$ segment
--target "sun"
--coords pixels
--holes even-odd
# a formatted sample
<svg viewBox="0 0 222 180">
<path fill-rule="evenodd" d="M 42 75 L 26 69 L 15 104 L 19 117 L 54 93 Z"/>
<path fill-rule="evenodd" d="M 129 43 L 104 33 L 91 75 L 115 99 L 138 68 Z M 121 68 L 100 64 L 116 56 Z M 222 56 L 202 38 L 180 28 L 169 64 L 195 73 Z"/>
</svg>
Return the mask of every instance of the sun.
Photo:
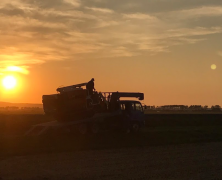
<svg viewBox="0 0 222 180">
<path fill-rule="evenodd" d="M 2 83 L 5 89 L 12 89 L 16 87 L 17 81 L 15 77 L 13 76 L 6 76 L 5 78 L 4 76 Z"/>
</svg>

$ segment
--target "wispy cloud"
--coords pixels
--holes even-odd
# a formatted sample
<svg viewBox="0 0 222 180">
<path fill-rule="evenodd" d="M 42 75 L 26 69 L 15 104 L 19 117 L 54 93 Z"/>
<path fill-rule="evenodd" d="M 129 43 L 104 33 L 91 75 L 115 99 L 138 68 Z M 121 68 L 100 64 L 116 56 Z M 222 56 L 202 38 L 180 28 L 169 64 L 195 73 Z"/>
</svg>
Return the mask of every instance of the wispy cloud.
<svg viewBox="0 0 222 180">
<path fill-rule="evenodd" d="M 107 51 L 108 53 L 109 54 L 104 56 L 113 57 L 131 57 L 139 55 L 139 53 L 137 52 L 131 51 L 125 47 L 121 46 L 113 48 L 109 48 L 111 49 Z"/>
<path fill-rule="evenodd" d="M 3 50 L 1 55 L 0 53 L 0 66 L 12 66 L 16 65 L 23 66 L 29 64 L 37 64 L 42 63 L 45 61 L 36 58 L 34 57 L 35 55 L 31 52 L 20 52 L 14 48 L 10 48 L 11 50 L 11 52 L 7 50 L 6 50 L 4 54 Z"/>
<path fill-rule="evenodd" d="M 157 18 L 148 14 L 138 13 L 134 13 L 136 14 L 123 14 L 123 17 L 133 19 L 148 20 L 157 20 Z"/>
<path fill-rule="evenodd" d="M 219 54 L 218 55 L 222 57 L 222 51 L 217 53 Z"/>
<path fill-rule="evenodd" d="M 169 11 L 158 13 L 141 12 L 127 13 L 120 9 L 116 10 L 110 7 L 106 8 L 97 7 L 95 4 L 84 6 L 84 1 L 74 0 L 49 0 L 45 1 L 23 0 L 25 1 L 14 0 L 10 1 L 2 0 L 0 3 L 0 24 L 1 28 L 0 33 L 0 66 L 16 66 L 21 67 L 44 63 L 50 61 L 57 61 L 74 60 L 79 59 L 84 56 L 90 58 L 94 55 L 97 57 L 130 57 L 143 54 L 145 52 L 150 54 L 170 51 L 170 47 L 178 45 L 189 44 L 194 44 L 208 39 L 208 35 L 213 34 L 222 33 L 222 26 L 200 26 L 195 24 L 193 17 L 213 17 L 222 15 L 222 6 L 216 6 L 202 7 L 173 11 Z M 194 23 L 191 26 L 181 19 L 185 18 Z"/>
<path fill-rule="evenodd" d="M 194 28 L 182 28 L 174 29 L 170 29 L 166 32 L 165 36 L 174 37 L 181 37 L 198 36 L 202 36 L 212 34 L 221 33 L 222 31 L 222 27 L 216 27 L 208 28 L 200 27 L 196 27 Z"/>
<path fill-rule="evenodd" d="M 176 12 L 180 14 L 179 15 L 186 17 L 190 17 L 190 18 L 194 17 L 209 16 L 222 16 L 222 6 L 211 6 L 207 7 L 202 7 L 190 9 L 179 11 Z"/>
<path fill-rule="evenodd" d="M 81 5 L 80 1 L 78 0 L 65 0 L 63 1 L 73 6 L 78 7 Z"/>
<path fill-rule="evenodd" d="M 194 18 L 209 17 L 214 17 L 218 16 L 218 17 L 222 16 L 222 6 L 201 6 L 203 7 L 198 7 L 194 8 L 181 10 L 173 11 L 163 14 L 166 17 L 164 18 L 181 19 L 190 19 Z M 161 12 L 160 15 L 162 14 Z"/>
<path fill-rule="evenodd" d="M 88 7 L 85 8 L 93 11 L 102 13 L 106 13 L 111 14 L 109 13 L 114 13 L 114 11 L 110 9 L 104 8 Z"/>
<path fill-rule="evenodd" d="M 108 21 L 102 20 L 101 19 L 99 20 L 98 21 L 94 27 L 95 28 L 102 28 L 111 26 L 115 26 L 119 24 L 119 22 L 117 21 L 111 21 L 113 20 Z"/>
<path fill-rule="evenodd" d="M 20 66 L 22 67 L 14 66 L 10 66 L 6 67 L 5 71 L 8 72 L 16 72 L 24 74 L 27 74 L 25 75 L 29 74 L 29 72 L 27 68 L 29 67 L 25 66 Z"/>
<path fill-rule="evenodd" d="M 26 75 L 30 74 L 29 73 L 28 67 L 29 68 L 28 66 L 6 66 L 8 67 L 4 67 L 0 68 L 0 75 L 3 75 L 7 73 L 13 72 L 20 73 Z"/>
</svg>

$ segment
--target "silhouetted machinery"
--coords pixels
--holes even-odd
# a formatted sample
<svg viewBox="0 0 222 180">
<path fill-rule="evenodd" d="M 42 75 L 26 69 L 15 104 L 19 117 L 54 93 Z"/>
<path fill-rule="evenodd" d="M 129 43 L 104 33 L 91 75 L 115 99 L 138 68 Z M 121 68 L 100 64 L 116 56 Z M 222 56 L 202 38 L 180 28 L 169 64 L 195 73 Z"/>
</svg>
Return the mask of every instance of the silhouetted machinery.
<svg viewBox="0 0 222 180">
<path fill-rule="evenodd" d="M 78 84 L 76 85 L 59 88 L 57 90 L 58 94 L 48 95 L 43 95 L 43 107 L 46 115 L 52 115 L 59 121 L 66 121 L 79 119 L 86 118 L 92 116 L 93 111 L 92 107 L 92 101 L 93 103 L 92 97 L 89 97 L 86 89 L 82 89 L 88 83 L 81 83 L 83 84 Z"/>
<path fill-rule="evenodd" d="M 96 90 L 92 96 L 88 95 L 88 91 L 84 88 L 88 83 L 81 83 L 83 84 L 78 84 L 70 86 L 62 87 L 57 89 L 58 94 L 48 95 L 43 95 L 43 105 L 44 111 L 46 115 L 52 115 L 59 121 L 69 121 L 92 117 L 96 113 L 107 112 L 111 112 L 119 109 L 119 101 L 121 97 L 135 97 L 140 100 L 144 100 L 144 93 L 136 93 L 114 92 L 110 92 L 98 93 Z"/>
<path fill-rule="evenodd" d="M 143 114 L 143 108 L 140 101 L 131 100 L 122 100 L 119 98 L 138 98 L 138 100 L 144 100 L 144 93 L 120 92 L 100 92 L 94 91 L 92 95 L 89 95 L 88 91 L 86 88 L 87 83 L 83 83 L 70 86 L 62 87 L 57 89 L 58 94 L 43 95 L 42 99 L 44 111 L 46 115 L 50 115 L 54 117 L 57 121 L 50 123 L 45 123 L 36 126 L 42 126 L 43 130 L 38 134 L 40 134 L 50 127 L 68 127 L 75 126 L 81 134 L 84 134 L 90 130 L 91 132 L 96 133 L 102 129 L 111 129 L 114 127 L 118 127 L 134 131 L 134 132 L 144 125 Z M 27 133 L 29 134 L 32 130 Z"/>
</svg>

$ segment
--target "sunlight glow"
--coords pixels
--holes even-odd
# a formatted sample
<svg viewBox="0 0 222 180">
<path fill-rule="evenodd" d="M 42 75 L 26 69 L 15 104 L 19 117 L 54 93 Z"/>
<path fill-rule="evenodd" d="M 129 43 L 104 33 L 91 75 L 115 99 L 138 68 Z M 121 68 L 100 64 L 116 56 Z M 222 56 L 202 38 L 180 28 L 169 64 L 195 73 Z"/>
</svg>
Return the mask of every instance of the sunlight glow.
<svg viewBox="0 0 222 180">
<path fill-rule="evenodd" d="M 6 76 L 5 78 L 4 76 L 2 83 L 5 89 L 11 89 L 15 88 L 15 87 L 17 83 L 17 81 L 15 77 L 13 76 Z"/>
<path fill-rule="evenodd" d="M 5 70 L 5 71 L 18 72 L 24 74 L 29 74 L 29 72 L 26 68 L 22 67 L 14 66 L 8 66 Z"/>
<path fill-rule="evenodd" d="M 216 65 L 214 64 L 212 64 L 211 67 L 212 70 L 215 70 L 216 69 Z"/>
</svg>

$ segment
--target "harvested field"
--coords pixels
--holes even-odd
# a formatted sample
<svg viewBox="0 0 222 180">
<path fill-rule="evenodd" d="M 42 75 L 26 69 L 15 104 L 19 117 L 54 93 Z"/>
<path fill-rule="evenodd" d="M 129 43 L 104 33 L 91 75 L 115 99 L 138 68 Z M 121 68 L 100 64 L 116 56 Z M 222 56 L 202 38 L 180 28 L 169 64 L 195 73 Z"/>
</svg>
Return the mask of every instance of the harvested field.
<svg viewBox="0 0 222 180">
<path fill-rule="evenodd" d="M 40 114 L 10 114 L 8 115 L 4 114 L 0 114 L 0 136 L 5 136 L 5 135 L 9 136 L 20 135 L 24 134 L 24 132 L 28 130 L 31 126 L 39 123 L 43 123 L 45 122 L 52 121 L 53 119 L 44 115 Z"/>
<path fill-rule="evenodd" d="M 105 133 L 92 136 L 90 135 L 83 137 L 64 132 L 62 134 L 56 133 L 41 137 L 22 137 L 21 135 L 33 125 L 52 120 L 51 118 L 41 115 L 8 115 L 0 116 L 0 127 L 1 131 L 0 135 L 0 179 L 22 179 L 33 180 L 38 179 L 42 180 L 59 179 L 222 179 L 222 157 L 221 153 L 222 147 L 222 120 L 221 115 L 209 115 L 205 116 L 201 115 L 180 115 L 146 115 L 146 126 L 141 133 L 127 135 L 116 133 Z"/>
<path fill-rule="evenodd" d="M 10 180 L 20 179 L 27 180 L 45 180 L 82 179 L 82 180 L 95 179 L 156 179 L 160 180 L 165 179 L 209 179 L 222 179 L 222 143 L 208 143 L 202 144 L 179 145 L 138 148 L 99 150 L 80 151 L 76 152 L 62 153 L 55 153 L 35 155 L 7 157 L 0 158 L 0 175 L 1 179 Z"/>
<path fill-rule="evenodd" d="M 64 132 L 60 133 L 60 132 L 41 137 L 24 137 L 22 136 L 32 125 L 45 122 L 53 120 L 49 117 L 41 115 L 5 115 L 0 116 L 0 152 L 3 156 L 20 155 L 44 153 L 76 151 L 81 150 L 104 149 L 120 148 L 139 147 L 156 146 L 174 144 L 194 143 L 203 142 L 214 142 L 222 141 L 222 114 L 205 115 L 195 114 L 197 115 L 169 114 L 167 115 L 146 115 L 146 126 L 141 133 L 134 135 L 125 135 L 117 133 L 111 133 L 111 132 L 95 135 L 96 136 L 89 135 L 85 137 L 79 137 L 75 134 Z"/>
<path fill-rule="evenodd" d="M 215 113 L 213 114 L 145 114 L 145 118 L 146 126 L 147 128 L 166 127 L 182 127 L 195 126 L 199 127 L 210 126 L 222 126 L 222 114 L 220 113 Z M 24 133 L 26 131 L 33 125 L 50 121 L 53 121 L 53 118 L 44 115 L 38 114 L 25 114 L 21 115 L 17 114 L 7 115 L 1 115 L 0 113 L 0 136 L 7 135 L 11 136 L 16 135 L 20 135 Z"/>
<path fill-rule="evenodd" d="M 24 137 L 20 136 L 10 137 L 4 137 L 0 138 L 0 155 L 5 156 L 23 155 L 32 154 L 46 153 L 59 152 L 69 152 L 82 150 L 105 149 L 117 149 L 135 147 L 141 147 L 160 146 L 174 144 L 196 143 L 205 142 L 217 142 L 222 141 L 222 126 L 196 127 L 191 127 L 158 127 L 144 128 L 140 133 L 136 134 L 124 134 L 112 132 L 109 132 L 96 135 L 79 136 L 66 131 L 54 133 L 38 137 Z"/>
</svg>

